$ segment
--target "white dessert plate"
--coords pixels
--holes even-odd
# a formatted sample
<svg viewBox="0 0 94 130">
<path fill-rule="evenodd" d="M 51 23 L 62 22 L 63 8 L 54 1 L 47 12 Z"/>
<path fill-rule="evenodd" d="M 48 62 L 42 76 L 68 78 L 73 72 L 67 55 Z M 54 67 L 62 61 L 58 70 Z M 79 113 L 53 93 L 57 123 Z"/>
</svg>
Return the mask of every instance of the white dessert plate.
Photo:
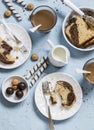
<svg viewBox="0 0 94 130">
<path fill-rule="evenodd" d="M 13 51 L 15 50 L 11 51 L 11 55 L 15 58 L 16 58 L 16 60 L 15 63 L 11 64 L 5 64 L 1 62 L 0 63 L 0 68 L 7 69 L 12 69 L 18 67 L 24 63 L 28 58 L 30 54 L 32 46 L 32 43 L 29 35 L 26 30 L 22 27 L 16 24 L 12 23 L 8 23 L 8 25 L 16 36 L 19 38 L 27 49 L 28 51 L 29 52 L 25 53 L 24 54 L 19 51 Z M 17 44 L 12 40 L 11 39 L 7 40 L 8 36 L 10 38 L 8 34 L 7 34 L 5 29 L 3 25 L 0 25 L 0 36 L 5 39 L 8 43 L 9 44 L 13 47 L 17 46 Z M 17 58 L 15 57 L 19 57 Z"/>
<path fill-rule="evenodd" d="M 71 84 L 73 88 L 74 92 L 76 96 L 76 101 L 73 105 L 72 108 L 67 109 L 62 106 L 61 104 L 61 100 L 59 98 L 59 100 L 56 105 L 55 103 L 54 105 L 50 103 L 50 100 L 49 103 L 51 111 L 52 119 L 55 120 L 63 120 L 69 118 L 75 114 L 79 109 L 81 107 L 82 101 L 82 90 L 78 82 L 70 75 L 63 73 L 58 72 L 56 73 L 49 74 L 42 79 L 37 86 L 35 92 L 35 103 L 40 112 L 46 117 L 48 118 L 47 110 L 45 101 L 42 91 L 42 82 L 49 81 L 47 82 L 51 82 L 51 89 L 52 87 L 54 88 L 56 84 L 56 82 L 60 80 L 65 81 Z M 47 97 L 49 101 L 50 97 L 50 96 Z"/>
<path fill-rule="evenodd" d="M 28 97 L 29 89 L 28 84 L 26 80 L 22 77 L 18 75 L 13 75 L 8 77 L 3 81 L 2 86 L 2 93 L 5 99 L 10 102 L 14 103 L 18 103 L 26 99 L 27 95 Z M 24 90 L 23 91 L 24 94 L 22 98 L 18 99 L 15 94 L 16 93 L 16 89 L 13 94 L 9 96 L 6 94 L 6 90 L 8 87 L 12 87 L 11 82 L 14 78 L 15 80 L 15 78 L 19 80 L 20 82 L 24 82 L 26 84 L 27 88 Z"/>
</svg>

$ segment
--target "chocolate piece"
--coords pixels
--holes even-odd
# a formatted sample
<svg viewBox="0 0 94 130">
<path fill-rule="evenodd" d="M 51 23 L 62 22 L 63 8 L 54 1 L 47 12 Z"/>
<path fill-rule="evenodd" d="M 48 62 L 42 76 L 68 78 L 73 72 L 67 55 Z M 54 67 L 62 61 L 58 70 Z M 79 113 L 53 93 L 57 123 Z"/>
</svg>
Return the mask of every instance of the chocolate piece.
<svg viewBox="0 0 94 130">
<path fill-rule="evenodd" d="M 17 98 L 19 98 L 19 99 L 23 97 L 24 93 L 23 95 L 23 91 L 19 90 L 17 90 L 16 93 Z"/>
<path fill-rule="evenodd" d="M 9 51 L 4 51 L 3 54 L 6 55 L 10 53 Z"/>
<path fill-rule="evenodd" d="M 70 19 L 69 18 L 68 25 L 70 25 L 71 23 L 75 23 L 77 19 L 75 17 Z"/>
<path fill-rule="evenodd" d="M 71 35 L 72 41 L 74 44 L 78 45 L 79 43 L 78 35 L 77 24 L 73 24 L 70 29 L 71 30 L 69 30 Z"/>
<path fill-rule="evenodd" d="M 66 89 L 67 88 L 72 92 L 73 92 L 73 88 L 72 88 L 71 84 L 67 83 L 69 82 L 63 81 L 63 85 Z"/>
<path fill-rule="evenodd" d="M 14 93 L 14 89 L 12 87 L 8 87 L 6 90 L 6 92 L 8 95 L 12 95 Z"/>
<path fill-rule="evenodd" d="M 75 100 L 75 96 L 73 92 L 70 92 L 67 97 L 68 103 L 67 105 L 70 106 L 73 102 Z"/>
<path fill-rule="evenodd" d="M 22 90 L 26 89 L 27 86 L 26 85 L 24 82 L 20 82 L 18 85 L 18 89 Z"/>
</svg>

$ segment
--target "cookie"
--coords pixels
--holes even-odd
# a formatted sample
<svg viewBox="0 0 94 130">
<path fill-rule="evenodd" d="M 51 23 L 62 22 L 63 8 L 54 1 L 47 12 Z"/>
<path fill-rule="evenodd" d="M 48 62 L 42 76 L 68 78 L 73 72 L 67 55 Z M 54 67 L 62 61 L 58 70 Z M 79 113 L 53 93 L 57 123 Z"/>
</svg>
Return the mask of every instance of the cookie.
<svg viewBox="0 0 94 130">
<path fill-rule="evenodd" d="M 31 59 L 31 60 L 36 61 L 37 61 L 39 57 L 38 56 L 37 54 L 32 54 Z"/>
<path fill-rule="evenodd" d="M 26 9 L 29 10 L 29 11 L 34 9 L 34 5 L 31 3 L 28 4 Z"/>
<path fill-rule="evenodd" d="M 5 18 L 6 17 L 10 17 L 12 13 L 11 12 L 10 10 L 6 10 L 4 13 Z"/>
</svg>

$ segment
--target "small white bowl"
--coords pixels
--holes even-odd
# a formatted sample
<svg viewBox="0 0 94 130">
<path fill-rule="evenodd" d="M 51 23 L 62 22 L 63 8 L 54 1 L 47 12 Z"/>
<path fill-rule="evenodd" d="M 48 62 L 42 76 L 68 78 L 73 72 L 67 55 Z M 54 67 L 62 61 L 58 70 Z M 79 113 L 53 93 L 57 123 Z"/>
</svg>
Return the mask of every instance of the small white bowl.
<svg viewBox="0 0 94 130">
<path fill-rule="evenodd" d="M 29 91 L 29 87 L 27 81 L 22 77 L 18 75 L 13 75 L 8 77 L 3 81 L 2 86 L 2 93 L 5 99 L 9 101 L 10 102 L 14 103 L 18 103 L 26 99 L 28 95 Z M 21 99 L 18 99 L 15 94 L 16 91 L 15 90 L 13 94 L 9 96 L 6 94 L 6 90 L 8 87 L 12 87 L 11 83 L 12 79 L 14 79 L 15 78 L 19 80 L 19 81 L 24 82 L 27 86 L 25 90 L 23 90 L 24 95 L 23 96 Z"/>
<path fill-rule="evenodd" d="M 76 49 L 80 51 L 89 51 L 94 50 L 94 45 L 92 45 L 86 48 L 79 48 L 72 44 L 67 37 L 65 33 L 65 29 L 67 24 L 68 24 L 68 20 L 74 16 L 75 15 L 77 14 L 73 11 L 71 11 L 65 18 L 63 22 L 62 29 L 63 34 L 65 39 L 69 45 Z M 88 11 L 86 10 L 93 12 L 93 16 L 94 14 L 94 9 L 86 7 L 81 7 L 80 9 L 84 10 Z"/>
</svg>

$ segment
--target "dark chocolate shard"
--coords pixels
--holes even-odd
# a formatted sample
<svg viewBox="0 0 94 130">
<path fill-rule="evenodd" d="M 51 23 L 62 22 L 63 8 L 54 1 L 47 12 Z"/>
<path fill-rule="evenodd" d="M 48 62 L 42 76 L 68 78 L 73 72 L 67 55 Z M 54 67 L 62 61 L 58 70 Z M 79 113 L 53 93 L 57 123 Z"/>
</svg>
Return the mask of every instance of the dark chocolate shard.
<svg viewBox="0 0 94 130">
<path fill-rule="evenodd" d="M 70 29 L 70 32 L 73 44 L 77 46 L 79 44 L 79 40 L 78 33 L 77 24 L 76 23 L 72 25 Z"/>
<path fill-rule="evenodd" d="M 72 104 L 76 98 L 75 99 L 75 94 L 72 92 L 70 92 L 67 97 L 68 105 L 67 103 L 68 106 L 72 105 Z"/>
</svg>

